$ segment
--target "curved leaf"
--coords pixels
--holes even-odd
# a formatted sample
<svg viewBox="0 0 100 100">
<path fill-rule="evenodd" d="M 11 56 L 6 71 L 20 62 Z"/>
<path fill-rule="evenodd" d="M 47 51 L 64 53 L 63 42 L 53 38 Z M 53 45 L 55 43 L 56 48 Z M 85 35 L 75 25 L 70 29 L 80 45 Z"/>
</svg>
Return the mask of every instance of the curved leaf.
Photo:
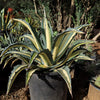
<svg viewBox="0 0 100 100">
<path fill-rule="evenodd" d="M 67 54 L 68 54 L 68 58 L 72 53 L 72 52 L 78 48 L 78 47 L 86 44 L 93 43 L 95 41 L 87 40 L 77 40 L 79 41 L 75 41 L 74 45 L 70 48 Z"/>
<path fill-rule="evenodd" d="M 33 32 L 31 27 L 28 22 L 24 21 L 26 20 L 18 19 L 14 19 L 12 20 L 17 21 L 24 25 L 29 31 L 31 34 L 35 42 L 36 46 L 36 47 L 40 52 L 42 49 L 41 45 Z"/>
<path fill-rule="evenodd" d="M 82 49 L 75 50 L 68 59 L 68 61 L 69 61 L 75 58 L 81 54 L 82 53 L 86 52 L 88 50 L 84 49 L 80 48 Z"/>
<path fill-rule="evenodd" d="M 67 34 L 69 35 L 64 38 L 62 43 L 59 49 L 58 50 L 58 55 L 56 56 L 59 56 L 59 60 L 61 58 L 66 51 L 69 45 L 73 39 L 76 34 L 75 32 L 73 33 Z"/>
<path fill-rule="evenodd" d="M 85 25 L 81 25 L 77 27 L 75 27 L 75 29 L 79 29 L 78 30 L 84 27 L 90 26 L 92 24 L 83 24 Z"/>
<path fill-rule="evenodd" d="M 28 34 L 21 36 L 20 39 L 23 38 L 27 38 L 32 42 L 35 49 L 37 51 L 36 49 L 38 49 L 34 40 L 30 34 Z"/>
<path fill-rule="evenodd" d="M 10 61 L 16 57 L 12 57 L 12 56 L 8 58 L 5 60 L 5 62 L 3 68 L 4 69 L 8 63 Z M 17 60 L 18 60 L 18 59 L 17 58 Z"/>
<path fill-rule="evenodd" d="M 78 60 L 95 60 L 83 54 L 81 54 L 75 58 Z"/>
<path fill-rule="evenodd" d="M 72 91 L 71 82 L 71 78 L 69 69 L 66 65 L 65 69 L 61 68 L 60 68 L 56 70 L 61 76 L 65 81 L 68 87 L 70 93 L 72 96 Z"/>
<path fill-rule="evenodd" d="M 18 58 L 17 58 L 13 60 L 11 64 L 11 68 L 12 66 L 15 62 L 19 60 Z"/>
<path fill-rule="evenodd" d="M 30 52 L 25 51 L 27 52 L 17 51 L 9 51 L 5 54 L 15 54 L 24 56 L 29 58 L 31 56 Z"/>
<path fill-rule="evenodd" d="M 8 53 L 4 55 L 3 55 L 0 60 L 0 64 L 2 64 L 2 63 L 5 59 L 6 58 L 10 56 L 12 54 Z"/>
<path fill-rule="evenodd" d="M 79 46 L 90 43 L 93 43 L 94 41 L 85 40 L 81 40 L 76 42 L 75 42 L 72 47 L 69 48 L 66 54 L 66 59 L 64 59 L 62 65 L 66 63 L 70 57 L 74 50 L 76 50 Z M 57 62 L 59 59 L 59 55 L 57 58 Z"/>
<path fill-rule="evenodd" d="M 29 65 L 28 67 L 30 67 L 35 59 L 37 57 L 38 53 L 33 51 L 33 52 L 30 58 Z"/>
<path fill-rule="evenodd" d="M 45 16 L 44 18 L 44 24 L 43 22 L 44 26 L 44 29 L 46 38 L 47 50 L 48 48 L 50 52 L 52 48 L 52 44 L 51 35 L 50 29 L 48 25 L 48 22 Z"/>
<path fill-rule="evenodd" d="M 44 65 L 47 66 L 51 66 L 53 62 L 53 61 L 52 57 L 51 52 L 50 53 L 48 49 L 44 49 L 44 50 L 40 52 L 38 56 L 40 56 L 42 60 Z"/>
<path fill-rule="evenodd" d="M 76 29 L 72 28 L 68 28 L 68 29 L 64 31 L 64 32 L 60 34 L 56 37 L 53 51 L 53 58 L 54 62 L 55 60 L 58 54 L 59 56 L 60 54 L 59 59 L 60 59 L 65 52 L 68 47 L 69 44 L 75 36 L 77 32 L 78 33 L 84 33 Z"/>
<path fill-rule="evenodd" d="M 21 71 L 27 68 L 27 65 L 19 65 L 15 66 L 11 73 L 10 77 L 9 78 L 7 89 L 6 95 L 7 94 L 8 94 L 13 83 L 15 79 Z"/>
<path fill-rule="evenodd" d="M 12 44 L 5 48 L 2 52 L 0 56 L 0 57 L 2 56 L 7 52 L 9 52 L 7 51 L 15 47 L 24 47 L 30 50 L 31 51 L 33 51 L 33 49 L 26 45 L 22 43 L 15 43 L 13 44 Z"/>
<path fill-rule="evenodd" d="M 27 86 L 30 80 L 30 79 L 34 72 L 35 72 L 39 69 L 38 68 L 36 69 L 32 69 L 27 71 L 26 74 L 26 86 Z"/>
<path fill-rule="evenodd" d="M 62 33 L 58 35 L 57 36 L 54 41 L 53 50 L 53 54 L 52 52 L 53 56 L 53 60 L 54 62 L 58 53 L 58 48 L 59 48 L 64 36 L 65 35 L 70 31 L 65 30 L 67 31 L 65 31 Z"/>
<path fill-rule="evenodd" d="M 11 55 L 14 57 L 24 62 L 24 63 L 28 64 L 29 60 L 28 58 L 22 55 L 18 55 L 14 54 L 15 55 Z M 12 66 L 13 65 L 13 61 L 11 65 Z"/>
</svg>

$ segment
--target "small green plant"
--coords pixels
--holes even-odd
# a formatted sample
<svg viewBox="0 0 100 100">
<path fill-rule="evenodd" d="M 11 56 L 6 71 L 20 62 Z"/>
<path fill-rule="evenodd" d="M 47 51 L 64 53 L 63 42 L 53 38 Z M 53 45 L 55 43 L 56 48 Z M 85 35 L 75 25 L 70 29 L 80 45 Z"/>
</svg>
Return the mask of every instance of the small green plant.
<svg viewBox="0 0 100 100">
<path fill-rule="evenodd" d="M 89 72 L 92 76 L 91 83 L 94 83 L 92 84 L 100 88 L 100 70 L 99 72 L 100 68 L 100 62 L 95 62 L 97 63 L 93 63 L 91 64 L 89 69 L 88 70 Z"/>
<path fill-rule="evenodd" d="M 46 15 L 44 10 L 44 17 L 41 23 L 41 26 L 39 31 L 35 30 L 34 28 L 29 25 L 29 23 L 24 20 L 20 19 L 13 19 L 13 21 L 15 21 L 19 22 L 25 26 L 29 31 L 32 34 L 26 34 L 20 37 L 20 41 L 17 43 L 12 44 L 6 47 L 2 52 L 0 56 L 1 58 L 1 64 L 6 57 L 5 66 L 10 60 L 14 59 L 13 58 L 22 60 L 25 63 L 14 66 L 14 68 L 9 78 L 7 90 L 7 94 L 8 94 L 12 85 L 14 81 L 17 76 L 22 70 L 27 69 L 26 72 L 26 87 L 28 84 L 30 79 L 33 74 L 34 73 L 38 71 L 38 72 L 43 73 L 57 72 L 58 74 L 62 76 L 62 77 L 65 81 L 68 87 L 70 94 L 72 94 L 72 90 L 70 72 L 69 67 L 71 66 L 72 62 L 79 59 L 88 60 L 94 60 L 86 56 L 85 55 L 84 53 L 88 51 L 83 47 L 83 45 L 91 43 L 93 43 L 93 41 L 87 40 L 79 40 L 73 41 L 76 34 L 80 34 L 84 32 L 80 31 L 81 28 L 86 26 L 88 25 L 82 25 L 78 27 L 74 28 L 69 28 L 56 36 L 54 36 L 54 34 L 50 24 L 47 20 Z"/>
<path fill-rule="evenodd" d="M 1 48 L 4 48 L 10 44 L 15 42 L 18 41 L 19 36 L 23 34 L 20 34 L 25 31 L 23 28 L 24 31 L 21 31 L 22 27 L 23 26 L 19 23 L 12 22 L 12 20 L 10 20 L 14 17 L 13 14 L 13 9 L 12 8 L 8 8 L 8 9 L 6 12 L 5 9 L 2 9 L 0 13 L 0 42 L 1 46 L 0 44 Z"/>
<path fill-rule="evenodd" d="M 6 30 L 8 33 L 12 25 L 11 24 L 11 20 L 9 19 L 13 18 L 13 15 L 10 13 L 14 10 L 12 8 L 8 8 L 8 9 L 6 13 L 8 14 L 5 14 L 5 9 L 3 8 L 0 12 L 0 31 L 4 33 L 6 33 Z"/>
<path fill-rule="evenodd" d="M 7 45 L 11 43 L 10 36 L 8 35 L 9 31 L 8 26 L 10 25 L 9 20 L 9 16 L 10 18 L 9 13 L 8 11 L 8 13 L 5 17 L 5 12 L 4 14 L 5 10 L 3 8 L 0 12 L 0 54 L 1 52 L 4 48 L 4 47 L 9 46 Z"/>
<path fill-rule="evenodd" d="M 94 84 L 96 86 L 100 88 L 100 75 L 96 75 L 98 76 L 93 77 L 92 81 Z"/>
<path fill-rule="evenodd" d="M 100 75 L 98 75 L 95 80 L 95 82 L 94 82 L 96 86 L 100 88 Z"/>
<path fill-rule="evenodd" d="M 10 33 L 11 29 L 12 31 L 13 26 L 10 19 L 12 18 L 12 14 L 10 14 L 13 10 L 14 9 L 10 8 L 7 10 L 7 14 L 5 14 L 5 9 L 2 9 L 0 13 L 0 43 L 1 41 L 3 46 L 4 43 L 4 45 L 9 44 L 13 42 L 13 39 Z M 2 42 L 4 42 L 5 40 L 5 43 Z"/>
</svg>

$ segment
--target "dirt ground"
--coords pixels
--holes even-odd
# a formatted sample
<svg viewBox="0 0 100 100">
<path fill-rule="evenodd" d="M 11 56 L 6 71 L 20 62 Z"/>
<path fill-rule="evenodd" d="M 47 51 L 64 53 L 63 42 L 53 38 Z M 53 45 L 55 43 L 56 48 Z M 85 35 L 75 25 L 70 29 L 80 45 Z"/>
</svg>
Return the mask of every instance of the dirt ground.
<svg viewBox="0 0 100 100">
<path fill-rule="evenodd" d="M 13 85 L 9 94 L 10 95 L 5 95 L 6 93 L 7 83 L 8 77 L 10 73 L 6 72 L 0 72 L 0 100 L 30 100 L 30 98 L 29 89 L 27 88 L 25 88 L 25 72 L 22 72 L 17 78 Z M 87 96 L 89 84 L 90 77 L 88 73 L 86 72 L 83 71 L 85 70 L 81 70 L 76 68 L 76 70 L 75 68 L 76 72 L 74 78 L 72 79 L 73 95 L 73 99 L 71 97 L 69 93 L 68 96 L 68 100 L 83 100 L 88 100 Z M 97 55 L 98 53 L 97 60 L 99 59 L 100 61 L 100 42 L 94 45 L 95 49 L 97 49 Z M 7 76 L 3 73 L 8 73 Z"/>
</svg>

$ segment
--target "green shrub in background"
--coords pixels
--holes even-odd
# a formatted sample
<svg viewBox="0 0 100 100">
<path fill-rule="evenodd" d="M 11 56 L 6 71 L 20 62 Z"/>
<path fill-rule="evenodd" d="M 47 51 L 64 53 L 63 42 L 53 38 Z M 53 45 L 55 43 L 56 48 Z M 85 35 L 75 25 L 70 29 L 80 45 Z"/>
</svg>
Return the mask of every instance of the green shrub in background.
<svg viewBox="0 0 100 100">
<path fill-rule="evenodd" d="M 0 2 L 4 2 L 5 1 L 5 8 L 9 8 L 10 7 L 14 9 L 14 11 L 17 16 L 18 19 L 18 17 L 22 18 L 22 17 L 27 19 L 30 20 L 31 18 L 31 21 L 28 21 L 35 27 L 40 25 L 40 20 L 39 20 L 43 15 L 42 11 L 43 7 L 42 4 L 46 8 L 47 16 L 47 17 L 50 22 L 52 26 L 54 31 L 56 31 L 60 32 L 69 27 L 74 27 L 85 24 L 91 24 L 91 26 L 87 28 L 84 28 L 84 31 L 87 33 L 86 36 L 84 36 L 82 37 L 88 39 L 90 36 L 94 26 L 95 26 L 99 18 L 98 16 L 100 16 L 100 11 L 99 7 L 100 1 L 98 0 L 80 0 L 48 0 L 17 0 L 1 0 Z M 39 16 L 36 15 L 38 14 Z M 20 11 L 20 15 L 19 13 Z M 88 33 L 87 31 L 88 29 Z"/>
<path fill-rule="evenodd" d="M 94 84 L 98 87 L 100 88 L 100 75 L 98 75 L 95 79 Z"/>
</svg>

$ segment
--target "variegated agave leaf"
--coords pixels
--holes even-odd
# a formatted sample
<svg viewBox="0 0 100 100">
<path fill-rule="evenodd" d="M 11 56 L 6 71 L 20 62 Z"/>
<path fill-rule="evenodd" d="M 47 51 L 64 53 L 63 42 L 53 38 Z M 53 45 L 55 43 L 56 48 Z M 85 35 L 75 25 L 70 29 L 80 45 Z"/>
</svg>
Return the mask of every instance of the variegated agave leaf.
<svg viewBox="0 0 100 100">
<path fill-rule="evenodd" d="M 44 66 L 49 66 L 53 65 L 53 61 L 51 52 L 47 49 L 44 49 L 44 50 L 40 52 L 38 56 L 42 59 L 42 64 L 46 65 Z"/>
<path fill-rule="evenodd" d="M 15 66 L 11 73 L 10 77 L 9 78 L 7 89 L 7 93 L 5 94 L 8 94 L 15 79 L 20 72 L 28 67 L 27 65 L 18 65 L 16 66 Z"/>
<path fill-rule="evenodd" d="M 73 54 L 73 53 L 76 49 L 78 53 L 78 49 L 79 47 L 88 43 L 93 43 L 93 41 L 92 41 L 82 40 L 84 41 L 79 41 L 74 44 L 73 45 L 73 46 L 69 48 L 63 60 L 62 66 L 63 65 L 67 62 L 68 62 L 70 58 Z M 79 54 L 77 56 L 81 53 L 83 53 L 83 51 L 79 52 Z M 58 62 L 59 57 L 58 55 L 57 60 Z M 81 50 L 82 50 L 82 49 L 81 48 Z M 72 59 L 72 58 L 71 57 L 71 59 Z"/>
<path fill-rule="evenodd" d="M 85 25 L 81 25 L 77 27 L 74 28 L 78 30 L 79 30 L 83 28 L 91 25 L 92 24 L 83 24 Z"/>
<path fill-rule="evenodd" d="M 55 41 L 55 42 L 53 46 L 54 50 L 53 48 L 53 58 L 54 62 L 57 56 L 58 55 L 60 55 L 61 58 L 66 51 L 69 45 L 73 39 L 75 37 L 76 33 L 84 33 L 76 29 L 72 28 L 69 28 L 66 30 L 62 33 L 58 35 L 54 41 Z M 60 58 L 59 57 L 59 59 L 60 59 Z"/>
<path fill-rule="evenodd" d="M 38 69 L 37 67 L 36 69 L 32 69 L 27 71 L 26 74 L 26 87 L 28 84 L 30 79 L 34 72 L 35 73 Z"/>
<path fill-rule="evenodd" d="M 17 21 L 24 25 L 24 26 L 28 29 L 32 36 L 36 45 L 36 47 L 38 50 L 38 51 L 42 50 L 41 44 L 37 38 L 36 37 L 36 36 L 33 31 L 31 27 L 28 22 L 24 21 L 26 20 L 16 19 L 12 19 L 15 21 Z"/>
<path fill-rule="evenodd" d="M 25 38 L 31 41 L 30 42 L 29 44 L 27 43 L 29 46 L 30 44 L 30 46 L 33 50 L 31 51 L 38 51 L 37 47 L 36 49 L 36 44 L 32 36 L 33 35 L 27 34 L 24 35 L 19 38 L 20 42 L 22 38 Z M 28 41 L 23 41 L 26 42 Z"/>
<path fill-rule="evenodd" d="M 71 80 L 70 71 L 68 67 L 69 66 L 63 66 L 62 68 L 58 68 L 56 71 L 60 74 L 65 81 L 68 87 L 68 89 L 71 95 L 72 95 L 72 91 Z"/>
<path fill-rule="evenodd" d="M 21 43 L 15 43 L 13 44 L 12 44 L 6 47 L 2 52 L 0 56 L 1 57 L 7 52 L 13 48 L 20 47 L 24 47 L 30 50 L 31 51 L 32 51 L 34 50 L 25 44 Z"/>
<path fill-rule="evenodd" d="M 89 61 L 93 60 L 95 60 L 89 57 L 84 54 L 81 53 L 80 55 L 76 57 L 76 60 L 91 60 Z"/>
<path fill-rule="evenodd" d="M 7 58 L 6 59 L 3 67 L 3 69 L 6 67 L 7 64 L 12 60 L 16 60 L 15 58 L 11 56 Z M 18 60 L 18 59 L 17 59 Z"/>
</svg>

